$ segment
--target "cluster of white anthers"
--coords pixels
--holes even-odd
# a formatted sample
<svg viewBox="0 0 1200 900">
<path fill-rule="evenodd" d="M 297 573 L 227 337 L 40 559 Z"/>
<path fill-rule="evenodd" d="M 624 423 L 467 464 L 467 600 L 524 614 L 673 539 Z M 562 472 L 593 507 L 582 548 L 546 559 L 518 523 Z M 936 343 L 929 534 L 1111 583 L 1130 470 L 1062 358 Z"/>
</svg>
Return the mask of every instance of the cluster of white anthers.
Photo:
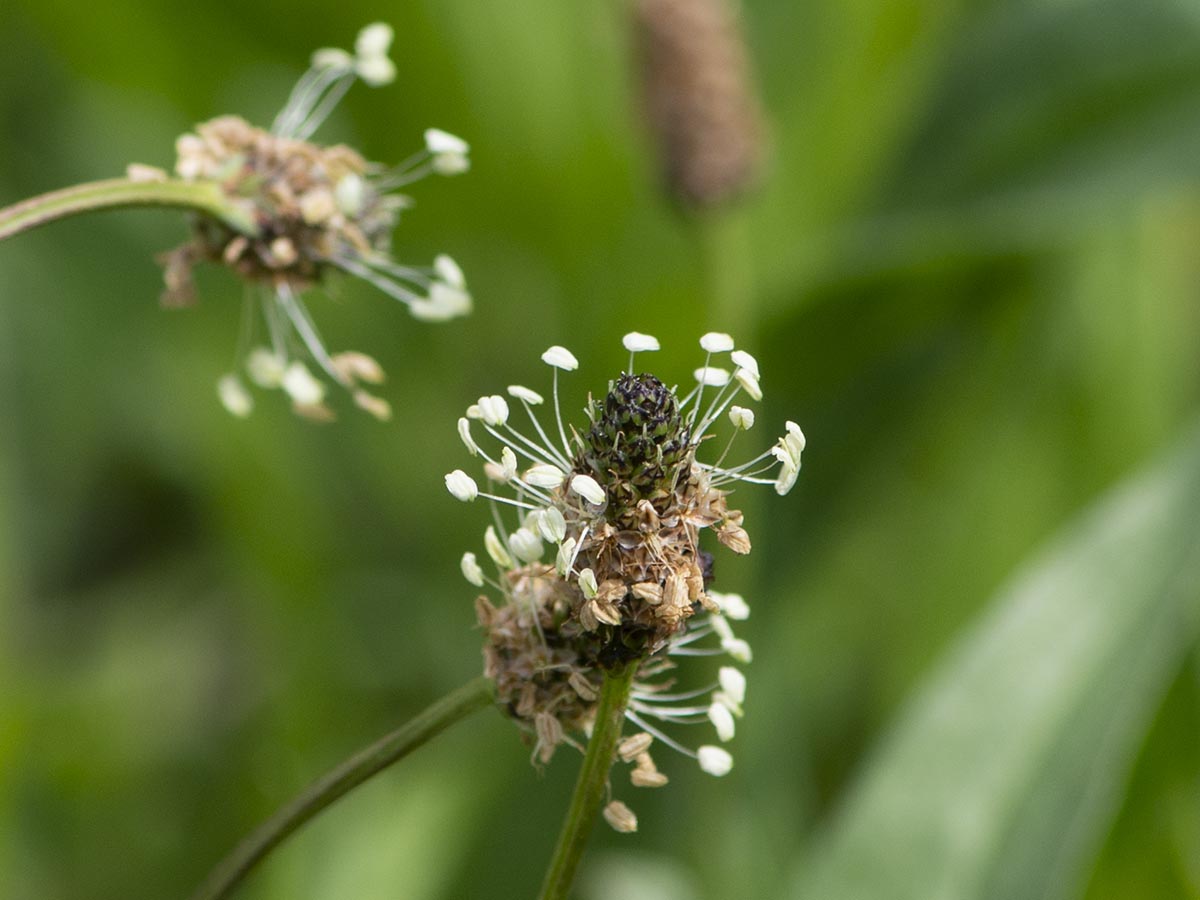
<svg viewBox="0 0 1200 900">
<path fill-rule="evenodd" d="M 730 754 L 717 744 L 691 749 L 666 733 L 664 727 L 708 721 L 722 743 L 731 739 L 745 697 L 745 678 L 736 667 L 720 667 L 716 683 L 676 693 L 671 673 L 681 657 L 725 655 L 742 664 L 751 661 L 750 646 L 734 634 L 731 623 L 748 618 L 749 607 L 740 595 L 709 590 L 712 557 L 699 546 L 699 531 L 710 528 L 720 543 L 741 554 L 751 549 L 740 511 L 728 509 L 726 488 L 737 482 L 772 484 L 780 495 L 788 492 L 796 480 L 806 439 L 794 422 L 770 449 L 742 465 L 726 464 L 735 437 L 754 426 L 755 413 L 734 401 L 761 400 L 759 363 L 724 334 L 708 333 L 699 341 L 707 356 L 695 375 L 696 385 L 681 396 L 651 375 L 633 375 L 635 354 L 660 349 L 656 338 L 633 332 L 624 338 L 630 371 L 611 383 L 605 400 L 589 402 L 590 421 L 583 432 L 565 424 L 559 403 L 558 374 L 578 368 L 576 357 L 563 347 L 551 347 L 541 358 L 553 369 L 552 414 L 540 418 L 544 396 L 524 386 L 510 385 L 506 394 L 481 397 L 457 423 L 461 440 L 472 455 L 481 458 L 485 486 L 460 468 L 445 476 L 446 489 L 460 501 L 489 500 L 493 515 L 483 540 L 495 574 L 487 574 L 474 552 L 462 556 L 462 574 L 473 586 L 491 586 L 504 600 L 499 607 L 480 596 L 477 615 L 486 632 L 485 671 L 496 683 L 500 704 L 527 729 L 543 762 L 572 733 L 588 733 L 604 671 L 633 661 L 639 666 L 625 717 L 638 731 L 621 742 L 617 757 L 635 765 L 630 777 L 635 786 L 656 787 L 666 782 L 647 752 L 654 739 L 697 760 L 704 772 L 723 776 L 733 766 Z M 713 462 L 696 460 L 696 449 L 722 427 L 730 436 Z M 623 804 L 615 803 L 605 816 L 620 831 L 636 821 Z M 500 506 L 516 509 L 510 525 Z M 729 366 L 716 365 L 714 358 L 728 354 Z"/>
<path fill-rule="evenodd" d="M 424 321 L 443 321 L 469 313 L 472 304 L 462 271 L 449 256 L 439 255 L 430 267 L 401 266 L 390 256 L 391 233 L 412 200 L 397 191 L 430 174 L 455 175 L 469 170 L 468 143 L 438 128 L 425 131 L 425 148 L 393 168 L 371 163 L 347 146 L 319 146 L 308 141 L 357 79 L 374 87 L 388 84 L 395 79 L 396 68 L 388 56 L 394 30 L 379 22 L 360 31 L 353 52 L 330 48 L 318 50 L 268 132 L 231 115 L 201 124 L 177 141 L 176 173 L 183 179 L 217 181 L 235 203 L 244 205 L 260 233 L 254 237 L 241 235 L 217 222 L 201 218 L 192 241 L 164 256 L 167 304 L 182 304 L 192 299 L 191 267 L 204 259 L 222 263 L 247 280 L 266 287 L 260 298 L 268 345 L 251 350 L 253 315 L 248 313 L 239 357 L 252 384 L 285 391 L 298 412 L 315 419 L 331 419 L 323 377 L 350 391 L 359 406 L 381 419 L 390 416 L 390 405 L 364 388 L 383 378 L 378 364 L 359 353 L 329 354 L 300 296 L 334 270 L 362 279 L 405 304 L 413 316 Z M 231 373 L 219 381 L 219 396 L 228 410 L 236 416 L 249 415 L 254 403 L 239 374 Z"/>
</svg>

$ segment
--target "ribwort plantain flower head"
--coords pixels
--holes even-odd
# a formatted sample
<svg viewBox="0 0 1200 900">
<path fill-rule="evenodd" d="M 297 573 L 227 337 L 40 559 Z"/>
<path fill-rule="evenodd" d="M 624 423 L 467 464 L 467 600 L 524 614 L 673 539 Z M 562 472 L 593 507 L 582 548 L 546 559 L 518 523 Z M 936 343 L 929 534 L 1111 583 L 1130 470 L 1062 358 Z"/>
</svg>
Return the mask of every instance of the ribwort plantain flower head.
<svg viewBox="0 0 1200 900">
<path fill-rule="evenodd" d="M 373 359 L 359 352 L 329 353 L 301 297 L 336 271 L 362 279 L 406 305 L 414 318 L 439 322 L 469 313 L 472 304 L 462 271 L 449 256 L 439 255 L 429 267 L 399 265 L 391 255 L 391 235 L 412 200 L 397 191 L 430 174 L 453 175 L 469 169 L 469 147 L 463 140 L 435 128 L 425 131 L 425 148 L 394 168 L 370 162 L 346 145 L 321 146 L 309 140 L 356 80 L 375 87 L 391 83 L 396 69 L 387 54 L 393 35 L 391 27 L 378 22 L 360 31 L 353 53 L 337 49 L 319 49 L 269 131 L 234 116 L 223 116 L 201 124 L 177 140 L 176 174 L 184 180 L 217 182 L 231 199 L 245 208 L 258 233 L 248 237 L 212 218 L 197 217 L 192 240 L 163 256 L 166 305 L 183 305 L 193 300 L 192 268 L 204 259 L 225 265 L 255 289 L 267 340 L 255 347 L 250 326 L 245 326 L 239 363 L 250 383 L 287 393 L 298 413 L 321 421 L 334 417 L 325 395 L 329 382 L 349 391 L 357 405 L 382 420 L 390 416 L 389 403 L 367 390 L 383 380 L 383 371 Z M 218 384 L 219 397 L 232 414 L 244 417 L 254 408 L 240 373 L 229 373 Z"/>
<path fill-rule="evenodd" d="M 800 468 L 804 437 L 794 422 L 769 450 L 742 464 L 727 463 L 738 436 L 755 424 L 752 411 L 735 403 L 762 399 L 758 362 L 721 333 L 703 336 L 704 364 L 694 372 L 695 386 L 683 393 L 650 374 L 634 374 L 636 354 L 659 349 L 655 338 L 634 332 L 625 338 L 630 367 L 611 382 L 602 399 L 588 401 L 586 425 L 566 424 L 559 401 L 559 373 L 578 369 L 577 358 L 563 347 L 551 347 L 541 358 L 553 369 L 551 412 L 543 395 L 522 385 L 479 399 L 458 422 L 458 433 L 469 453 L 482 463 L 481 481 L 459 468 L 445 477 L 449 492 L 464 503 L 485 499 L 494 513 L 483 542 L 493 570 L 486 574 L 474 552 L 463 555 L 462 570 L 469 583 L 493 589 L 476 600 L 477 619 L 485 632 L 485 674 L 494 681 L 501 706 L 525 731 L 538 761 L 546 764 L 561 743 L 578 746 L 592 725 L 605 672 L 632 664 L 638 667 L 626 718 L 636 731 L 617 748 L 635 787 L 660 787 L 667 782 L 648 751 L 655 740 L 696 759 L 703 771 L 720 776 L 731 770 L 732 756 L 715 743 L 692 749 L 668 733 L 679 725 L 708 723 L 721 743 L 732 739 L 745 697 L 745 678 L 737 665 L 751 662 L 750 645 L 735 635 L 733 623 L 748 618 L 749 607 L 740 595 L 712 591 L 713 561 L 704 532 L 736 554 L 752 549 L 741 511 L 729 506 L 729 488 L 736 483 L 772 484 L 780 495 L 790 491 Z M 714 682 L 693 690 L 675 690 L 676 671 L 681 658 L 728 656 Z M 637 818 L 618 802 L 605 817 L 617 830 L 634 830 Z M 729 368 L 714 365 L 714 356 L 728 357 Z M 719 443 L 715 460 L 703 451 Z"/>
</svg>

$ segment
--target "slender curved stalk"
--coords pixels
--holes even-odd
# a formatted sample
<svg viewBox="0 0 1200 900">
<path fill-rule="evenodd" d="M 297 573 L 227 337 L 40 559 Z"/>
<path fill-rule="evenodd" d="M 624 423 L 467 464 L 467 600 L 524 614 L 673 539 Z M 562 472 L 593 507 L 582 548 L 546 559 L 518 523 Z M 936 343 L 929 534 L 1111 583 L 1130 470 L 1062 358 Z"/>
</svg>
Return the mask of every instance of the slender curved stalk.
<svg viewBox="0 0 1200 900">
<path fill-rule="evenodd" d="M 739 208 L 719 208 L 696 213 L 691 220 L 699 257 L 706 305 L 706 319 L 711 327 L 737 335 L 740 340 L 746 340 L 754 325 L 754 287 L 753 252 L 746 210 Z"/>
<path fill-rule="evenodd" d="M 0 241 L 45 224 L 71 216 L 108 208 L 157 206 L 189 209 L 207 214 L 222 221 L 243 234 L 256 235 L 257 227 L 246 208 L 232 200 L 216 182 L 191 182 L 174 179 L 162 181 L 136 181 L 124 178 L 118 178 L 82 184 L 30 198 L 0 210 Z"/>
<path fill-rule="evenodd" d="M 191 900 L 220 900 L 229 896 L 262 859 L 300 827 L 354 788 L 377 774 L 467 715 L 490 704 L 493 699 L 492 684 L 485 678 L 479 677 L 438 700 L 406 724 L 355 754 L 312 784 L 242 841 L 210 874 L 206 880 L 191 896 Z"/>
<path fill-rule="evenodd" d="M 605 795 L 608 777 L 621 731 L 637 665 L 633 663 L 620 670 L 606 673 L 599 701 L 594 728 L 561 832 L 539 896 L 540 900 L 564 900 L 568 897 L 577 867 Z"/>
</svg>

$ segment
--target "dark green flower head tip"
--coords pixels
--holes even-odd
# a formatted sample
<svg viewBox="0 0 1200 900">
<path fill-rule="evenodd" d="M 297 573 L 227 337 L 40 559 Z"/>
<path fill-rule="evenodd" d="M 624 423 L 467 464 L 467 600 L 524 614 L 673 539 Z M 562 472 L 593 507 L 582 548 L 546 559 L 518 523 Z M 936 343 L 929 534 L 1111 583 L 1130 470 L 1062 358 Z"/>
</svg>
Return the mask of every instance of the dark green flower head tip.
<svg viewBox="0 0 1200 900">
<path fill-rule="evenodd" d="M 618 497 L 631 505 L 640 500 L 669 493 L 674 485 L 678 467 L 689 449 L 689 434 L 674 393 L 652 374 L 622 374 L 610 387 L 609 391 L 587 437 L 583 466 L 603 485 L 617 489 Z"/>
</svg>

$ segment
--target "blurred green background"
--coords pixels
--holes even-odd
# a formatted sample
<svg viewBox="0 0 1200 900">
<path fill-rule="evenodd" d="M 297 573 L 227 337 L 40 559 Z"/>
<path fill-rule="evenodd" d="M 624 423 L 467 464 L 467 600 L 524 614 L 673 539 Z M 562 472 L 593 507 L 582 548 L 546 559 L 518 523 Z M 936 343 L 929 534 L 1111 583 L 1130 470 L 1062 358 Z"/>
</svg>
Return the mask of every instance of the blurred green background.
<svg viewBox="0 0 1200 900">
<path fill-rule="evenodd" d="M 806 468 L 791 497 L 746 493 L 754 556 L 718 559 L 720 589 L 743 591 L 755 610 L 744 630 L 756 653 L 731 776 L 716 782 L 681 757 L 658 754 L 671 786 L 630 797 L 642 827 L 634 838 L 596 829 L 580 898 L 1200 898 L 1200 661 L 1196 652 L 1200 507 L 1200 449 L 1192 423 L 1200 404 L 1200 7 L 1164 0 L 1041 3 L 932 0 L 745 0 L 744 19 L 771 124 L 772 168 L 721 244 L 707 239 L 663 199 L 633 93 L 628 22 L 622 4 L 212 2 L 5 0 L 0 7 L 0 203 L 121 172 L 129 161 L 170 166 L 174 136 L 221 112 L 268 124 L 315 46 L 348 45 L 361 24 L 384 18 L 397 28 L 395 85 L 355 89 L 317 138 L 352 143 L 372 159 L 401 160 L 433 125 L 470 139 L 474 167 L 466 177 L 422 182 L 396 237 L 396 257 L 416 264 L 448 251 L 467 271 L 478 309 L 469 319 L 429 326 L 359 283 L 308 303 L 331 345 L 373 353 L 390 373 L 391 425 L 348 410 L 334 427 L 312 427 L 266 396 L 248 422 L 231 420 L 215 400 L 214 381 L 233 364 L 242 289 L 225 271 L 205 270 L 196 309 L 159 311 L 157 254 L 185 238 L 179 214 L 130 210 L 71 220 L 0 244 L 0 896 L 12 900 L 182 898 L 238 838 L 319 773 L 479 670 L 479 638 L 457 558 L 480 543 L 484 512 L 447 497 L 441 474 L 467 462 L 453 423 L 473 398 L 513 382 L 544 386 L 543 348 L 562 342 L 583 360 L 571 389 L 601 391 L 623 364 L 619 336 L 637 328 L 663 340 L 654 367 L 667 380 L 687 377 L 703 330 L 729 330 L 761 359 L 766 395 L 753 436 L 765 445 L 789 417 L 809 434 Z M 488 712 L 474 717 L 334 808 L 268 861 L 241 896 L 298 900 L 533 896 L 549 855 L 577 766 L 565 752 L 539 777 L 510 724 Z M 713 270 L 749 286 L 736 305 L 713 301 Z"/>
</svg>

